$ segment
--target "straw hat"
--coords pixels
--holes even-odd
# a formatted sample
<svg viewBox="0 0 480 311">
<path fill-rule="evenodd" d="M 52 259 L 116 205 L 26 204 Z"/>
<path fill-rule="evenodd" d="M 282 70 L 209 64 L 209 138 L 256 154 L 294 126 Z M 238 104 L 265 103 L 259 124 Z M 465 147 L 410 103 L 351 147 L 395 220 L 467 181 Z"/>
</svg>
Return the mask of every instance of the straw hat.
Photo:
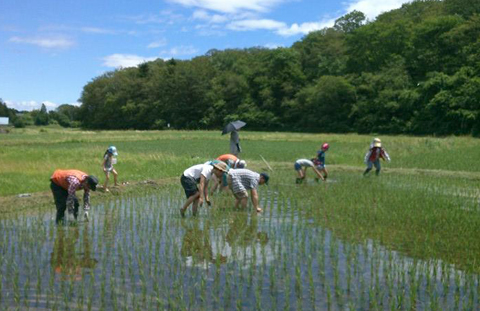
<svg viewBox="0 0 480 311">
<path fill-rule="evenodd" d="M 227 172 L 227 164 L 223 162 L 219 161 L 219 162 L 212 163 L 213 167 L 221 171 L 226 172 Z"/>
<path fill-rule="evenodd" d="M 378 138 L 374 138 L 373 143 L 374 147 L 381 147 L 381 140 Z"/>
</svg>

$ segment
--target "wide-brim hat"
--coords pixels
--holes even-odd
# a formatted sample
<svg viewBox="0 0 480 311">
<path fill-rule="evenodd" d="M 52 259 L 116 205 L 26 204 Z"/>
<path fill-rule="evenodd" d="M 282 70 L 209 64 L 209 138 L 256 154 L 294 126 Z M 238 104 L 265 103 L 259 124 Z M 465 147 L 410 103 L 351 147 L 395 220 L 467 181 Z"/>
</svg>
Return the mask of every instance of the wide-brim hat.
<svg viewBox="0 0 480 311">
<path fill-rule="evenodd" d="M 228 167 L 227 164 L 221 161 L 217 161 L 219 162 L 214 162 L 212 163 L 213 167 L 221 171 L 226 172 L 228 171 Z"/>
</svg>

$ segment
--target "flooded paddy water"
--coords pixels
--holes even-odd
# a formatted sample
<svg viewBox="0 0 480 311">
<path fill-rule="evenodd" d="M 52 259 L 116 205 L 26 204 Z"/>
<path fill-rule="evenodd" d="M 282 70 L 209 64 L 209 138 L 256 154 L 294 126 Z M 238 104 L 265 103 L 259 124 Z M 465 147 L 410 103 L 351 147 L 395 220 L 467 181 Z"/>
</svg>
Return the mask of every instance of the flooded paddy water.
<svg viewBox="0 0 480 311">
<path fill-rule="evenodd" d="M 479 310 L 479 278 L 477 274 L 464 272 L 439 260 L 419 260 L 386 248 L 377 241 L 367 239 L 358 243 L 339 238 L 334 232 L 320 226 L 311 212 L 317 203 L 288 194 L 288 188 L 277 189 L 273 187 L 260 189 L 261 204 L 266 211 L 258 216 L 247 211 L 234 211 L 232 196 L 214 195 L 214 208 L 202 208 L 198 217 L 181 218 L 178 210 L 185 198 L 177 186 L 142 196 L 119 196 L 106 203 L 93 205 L 91 221 L 61 226 L 55 226 L 53 209 L 38 215 L 18 215 L 0 220 L 0 310 L 254 310 Z"/>
</svg>

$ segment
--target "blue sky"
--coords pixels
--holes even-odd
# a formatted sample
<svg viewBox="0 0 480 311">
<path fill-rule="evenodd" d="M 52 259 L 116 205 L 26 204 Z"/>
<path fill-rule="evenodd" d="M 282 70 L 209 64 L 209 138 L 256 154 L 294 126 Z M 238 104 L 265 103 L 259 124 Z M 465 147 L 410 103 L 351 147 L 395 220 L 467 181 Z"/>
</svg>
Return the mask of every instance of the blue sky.
<svg viewBox="0 0 480 311">
<path fill-rule="evenodd" d="M 270 48 L 290 46 L 309 32 L 333 25 L 335 19 L 355 9 L 364 12 L 371 21 L 380 13 L 400 7 L 405 0 L 349 0 L 342 2 L 331 0 L 78 0 L 0 0 L 0 96 L 8 107 L 23 110 L 38 109 L 43 102 L 50 110 L 64 103 L 77 104 L 84 85 L 99 75 L 117 68 L 135 66 L 140 63 L 158 58 L 167 59 L 189 59 L 204 54 L 211 49 L 244 48 L 258 46 Z"/>
</svg>

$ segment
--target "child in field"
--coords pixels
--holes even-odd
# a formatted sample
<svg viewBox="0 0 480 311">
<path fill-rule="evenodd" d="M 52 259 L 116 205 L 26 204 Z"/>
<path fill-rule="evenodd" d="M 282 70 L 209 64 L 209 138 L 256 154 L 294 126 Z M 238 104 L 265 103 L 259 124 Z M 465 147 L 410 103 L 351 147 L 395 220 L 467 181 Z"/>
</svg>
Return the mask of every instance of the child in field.
<svg viewBox="0 0 480 311">
<path fill-rule="evenodd" d="M 326 180 L 328 176 L 328 172 L 326 168 L 325 162 L 325 158 L 326 152 L 329 148 L 329 144 L 328 143 L 324 143 L 321 148 L 322 149 L 317 152 L 317 158 L 313 159 L 315 160 L 313 161 L 317 169 L 323 174 L 324 180 Z M 316 182 L 317 181 L 320 179 L 316 178 Z"/>
<path fill-rule="evenodd" d="M 115 146 L 110 146 L 106 151 L 104 155 L 104 159 L 102 164 L 103 170 L 106 176 L 105 182 L 104 185 L 104 190 L 105 192 L 109 192 L 107 186 L 109 179 L 110 171 L 114 176 L 114 185 L 118 187 L 117 178 L 118 174 L 116 170 L 115 170 L 113 166 L 117 161 L 116 156 L 118 156 L 117 150 Z"/>
<path fill-rule="evenodd" d="M 297 159 L 294 165 L 295 170 L 297 171 L 298 175 L 296 182 L 298 184 L 302 183 L 306 176 L 306 168 L 311 167 L 320 179 L 325 180 L 323 176 L 312 161 L 307 159 Z"/>
<path fill-rule="evenodd" d="M 378 138 L 374 138 L 374 139 L 371 144 L 369 149 L 366 154 L 364 160 L 367 167 L 363 174 L 364 176 L 368 174 L 372 169 L 372 166 L 375 166 L 376 170 L 376 175 L 378 176 L 380 172 L 381 168 L 380 159 L 381 158 L 390 162 L 390 158 L 388 154 L 385 149 L 381 146 L 381 140 Z"/>
</svg>

